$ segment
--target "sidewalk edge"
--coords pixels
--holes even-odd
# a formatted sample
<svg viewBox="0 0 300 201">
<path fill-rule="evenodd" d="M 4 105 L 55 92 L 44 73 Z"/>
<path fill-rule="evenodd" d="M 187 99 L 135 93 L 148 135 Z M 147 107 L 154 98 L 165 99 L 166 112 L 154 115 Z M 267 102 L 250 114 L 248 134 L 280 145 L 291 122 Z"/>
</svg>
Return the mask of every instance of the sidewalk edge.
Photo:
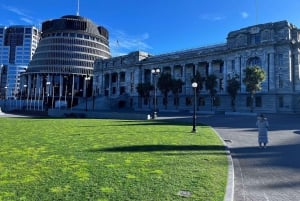
<svg viewBox="0 0 300 201">
<path fill-rule="evenodd" d="M 225 150 L 227 155 L 228 163 L 228 172 L 227 181 L 226 190 L 224 198 L 224 201 L 233 201 L 234 199 L 234 167 L 233 162 L 230 151 L 226 143 L 215 129 L 211 127 L 223 143 L 226 148 Z"/>
</svg>

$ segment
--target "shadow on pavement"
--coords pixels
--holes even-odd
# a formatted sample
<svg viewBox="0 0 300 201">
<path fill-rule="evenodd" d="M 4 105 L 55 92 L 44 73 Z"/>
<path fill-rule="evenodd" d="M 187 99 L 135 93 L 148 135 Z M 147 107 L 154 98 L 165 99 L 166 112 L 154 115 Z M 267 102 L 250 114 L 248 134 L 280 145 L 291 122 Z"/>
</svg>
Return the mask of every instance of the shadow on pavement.
<svg viewBox="0 0 300 201">
<path fill-rule="evenodd" d="M 254 163 L 247 165 L 260 166 L 260 165 L 267 166 L 293 168 L 299 169 L 300 167 L 300 161 L 299 156 L 300 144 L 287 144 L 289 145 L 284 145 L 270 146 L 265 149 L 261 149 L 257 147 L 246 147 L 230 148 L 231 153 L 233 158 L 236 158 L 240 160 L 247 159 L 256 159 Z"/>
</svg>

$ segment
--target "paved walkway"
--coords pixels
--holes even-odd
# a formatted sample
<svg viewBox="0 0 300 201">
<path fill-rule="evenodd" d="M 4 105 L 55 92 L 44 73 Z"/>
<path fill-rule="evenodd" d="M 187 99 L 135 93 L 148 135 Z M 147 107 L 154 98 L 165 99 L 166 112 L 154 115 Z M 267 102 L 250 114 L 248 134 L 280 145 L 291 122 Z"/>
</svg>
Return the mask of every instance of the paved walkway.
<svg viewBox="0 0 300 201">
<path fill-rule="evenodd" d="M 256 120 L 256 116 L 203 115 L 198 117 L 198 122 L 211 125 L 220 135 L 226 142 L 230 150 L 233 160 L 235 176 L 234 197 L 234 201 L 291 201 L 300 200 L 300 115 L 267 115 L 270 124 L 269 139 L 269 147 L 265 150 L 259 149 L 257 145 L 257 130 L 255 126 Z M 197 131 L 201 134 L 201 129 Z"/>
</svg>

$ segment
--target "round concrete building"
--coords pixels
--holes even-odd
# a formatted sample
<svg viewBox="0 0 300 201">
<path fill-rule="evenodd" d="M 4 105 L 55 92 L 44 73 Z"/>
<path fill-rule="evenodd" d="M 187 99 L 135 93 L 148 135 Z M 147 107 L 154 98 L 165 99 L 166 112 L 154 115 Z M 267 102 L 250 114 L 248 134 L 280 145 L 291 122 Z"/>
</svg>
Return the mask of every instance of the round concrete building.
<svg viewBox="0 0 300 201">
<path fill-rule="evenodd" d="M 39 100 L 45 103 L 49 107 L 55 107 L 63 105 L 69 107 L 76 105 L 82 98 L 86 98 L 93 95 L 92 86 L 92 81 L 94 65 L 94 61 L 99 58 L 105 59 L 111 57 L 109 45 L 109 34 L 106 28 L 98 26 L 88 19 L 77 15 L 67 15 L 58 19 L 50 20 L 43 22 L 42 29 L 41 38 L 39 42 L 35 53 L 25 73 L 22 74 L 21 90 L 24 95 L 23 99 L 27 99 L 27 103 L 33 100 Z"/>
</svg>

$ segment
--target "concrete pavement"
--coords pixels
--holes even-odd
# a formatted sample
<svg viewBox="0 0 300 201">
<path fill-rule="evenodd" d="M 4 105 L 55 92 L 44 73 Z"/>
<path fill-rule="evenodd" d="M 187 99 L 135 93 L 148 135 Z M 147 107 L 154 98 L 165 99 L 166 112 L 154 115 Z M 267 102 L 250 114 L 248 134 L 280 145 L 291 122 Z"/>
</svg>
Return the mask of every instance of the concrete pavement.
<svg viewBox="0 0 300 201">
<path fill-rule="evenodd" d="M 258 149 L 257 141 L 256 116 L 213 115 L 203 115 L 198 117 L 198 122 L 204 123 L 212 126 L 226 142 L 230 150 L 234 166 L 234 201 L 291 201 L 300 200 L 300 159 L 298 156 L 300 153 L 300 115 L 267 115 L 270 124 L 269 139 L 269 147 L 265 150 Z"/>
</svg>

